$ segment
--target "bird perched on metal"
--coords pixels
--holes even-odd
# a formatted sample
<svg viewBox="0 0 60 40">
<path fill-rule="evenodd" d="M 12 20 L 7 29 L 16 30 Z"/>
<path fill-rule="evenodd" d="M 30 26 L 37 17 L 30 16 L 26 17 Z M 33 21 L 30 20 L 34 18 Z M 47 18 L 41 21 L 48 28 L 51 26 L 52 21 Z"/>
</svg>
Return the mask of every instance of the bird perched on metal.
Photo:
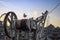
<svg viewBox="0 0 60 40">
<path fill-rule="evenodd" d="M 27 17 L 27 16 L 24 12 L 23 17 Z"/>
</svg>

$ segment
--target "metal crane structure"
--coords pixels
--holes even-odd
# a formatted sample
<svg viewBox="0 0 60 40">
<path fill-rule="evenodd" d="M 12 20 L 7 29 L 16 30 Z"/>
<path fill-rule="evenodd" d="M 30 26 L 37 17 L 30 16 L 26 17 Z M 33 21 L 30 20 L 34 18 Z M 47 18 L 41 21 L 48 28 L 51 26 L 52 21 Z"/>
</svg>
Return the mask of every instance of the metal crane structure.
<svg viewBox="0 0 60 40">
<path fill-rule="evenodd" d="M 38 29 L 37 29 L 39 24 L 40 27 L 44 27 L 45 22 L 48 12 L 47 10 L 45 13 L 42 13 L 42 16 L 36 18 L 36 20 L 32 19 L 34 18 L 24 19 L 18 20 L 16 14 L 14 12 L 10 11 L 11 12 L 6 13 L 4 20 L 4 29 L 6 36 L 12 39 L 13 40 L 37 40 L 37 35 L 36 37 L 37 33 Z M 26 17 L 26 16 L 25 15 L 25 17 Z"/>
</svg>

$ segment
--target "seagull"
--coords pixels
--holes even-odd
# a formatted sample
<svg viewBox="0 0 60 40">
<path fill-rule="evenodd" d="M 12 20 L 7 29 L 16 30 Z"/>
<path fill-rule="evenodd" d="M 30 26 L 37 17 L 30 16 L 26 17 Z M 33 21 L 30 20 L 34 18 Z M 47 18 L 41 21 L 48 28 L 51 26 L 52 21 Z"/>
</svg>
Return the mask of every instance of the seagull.
<svg viewBox="0 0 60 40">
<path fill-rule="evenodd" d="M 27 17 L 27 16 L 24 12 L 23 17 Z"/>
</svg>

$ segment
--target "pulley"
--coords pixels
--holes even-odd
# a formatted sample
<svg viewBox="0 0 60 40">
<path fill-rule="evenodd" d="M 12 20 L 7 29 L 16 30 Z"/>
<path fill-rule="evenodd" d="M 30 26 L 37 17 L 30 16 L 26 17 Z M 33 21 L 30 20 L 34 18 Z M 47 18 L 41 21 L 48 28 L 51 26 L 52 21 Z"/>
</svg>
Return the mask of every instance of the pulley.
<svg viewBox="0 0 60 40">
<path fill-rule="evenodd" d="M 10 38 L 16 37 L 15 36 L 16 31 L 16 27 L 15 23 L 17 19 L 17 17 L 15 13 L 11 11 L 7 13 L 4 19 L 4 28 L 6 35 Z"/>
</svg>

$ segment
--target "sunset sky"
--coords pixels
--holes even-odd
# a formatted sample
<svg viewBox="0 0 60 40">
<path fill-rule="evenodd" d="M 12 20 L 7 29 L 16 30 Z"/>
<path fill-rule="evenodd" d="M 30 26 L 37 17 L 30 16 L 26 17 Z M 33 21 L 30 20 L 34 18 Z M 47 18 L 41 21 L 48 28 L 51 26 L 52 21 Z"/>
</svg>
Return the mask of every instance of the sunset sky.
<svg viewBox="0 0 60 40">
<path fill-rule="evenodd" d="M 27 16 L 27 18 L 35 17 L 33 18 L 35 18 L 41 15 L 42 11 L 44 13 L 47 9 L 49 12 L 59 3 L 60 3 L 60 0 L 0 0 L 0 15 L 4 13 L 6 13 L 10 11 L 11 11 L 15 12 L 18 18 L 18 19 L 22 19 L 23 17 L 24 12 Z M 53 13 L 49 13 L 48 17 L 49 16 L 47 19 L 48 21 L 48 24 L 52 24 L 56 26 L 60 26 L 60 5 L 56 8 L 56 9 L 51 12 Z M 3 18 L 2 17 L 2 19 L 3 19 Z M 46 21 L 46 23 L 47 23 L 47 22 Z"/>
</svg>

